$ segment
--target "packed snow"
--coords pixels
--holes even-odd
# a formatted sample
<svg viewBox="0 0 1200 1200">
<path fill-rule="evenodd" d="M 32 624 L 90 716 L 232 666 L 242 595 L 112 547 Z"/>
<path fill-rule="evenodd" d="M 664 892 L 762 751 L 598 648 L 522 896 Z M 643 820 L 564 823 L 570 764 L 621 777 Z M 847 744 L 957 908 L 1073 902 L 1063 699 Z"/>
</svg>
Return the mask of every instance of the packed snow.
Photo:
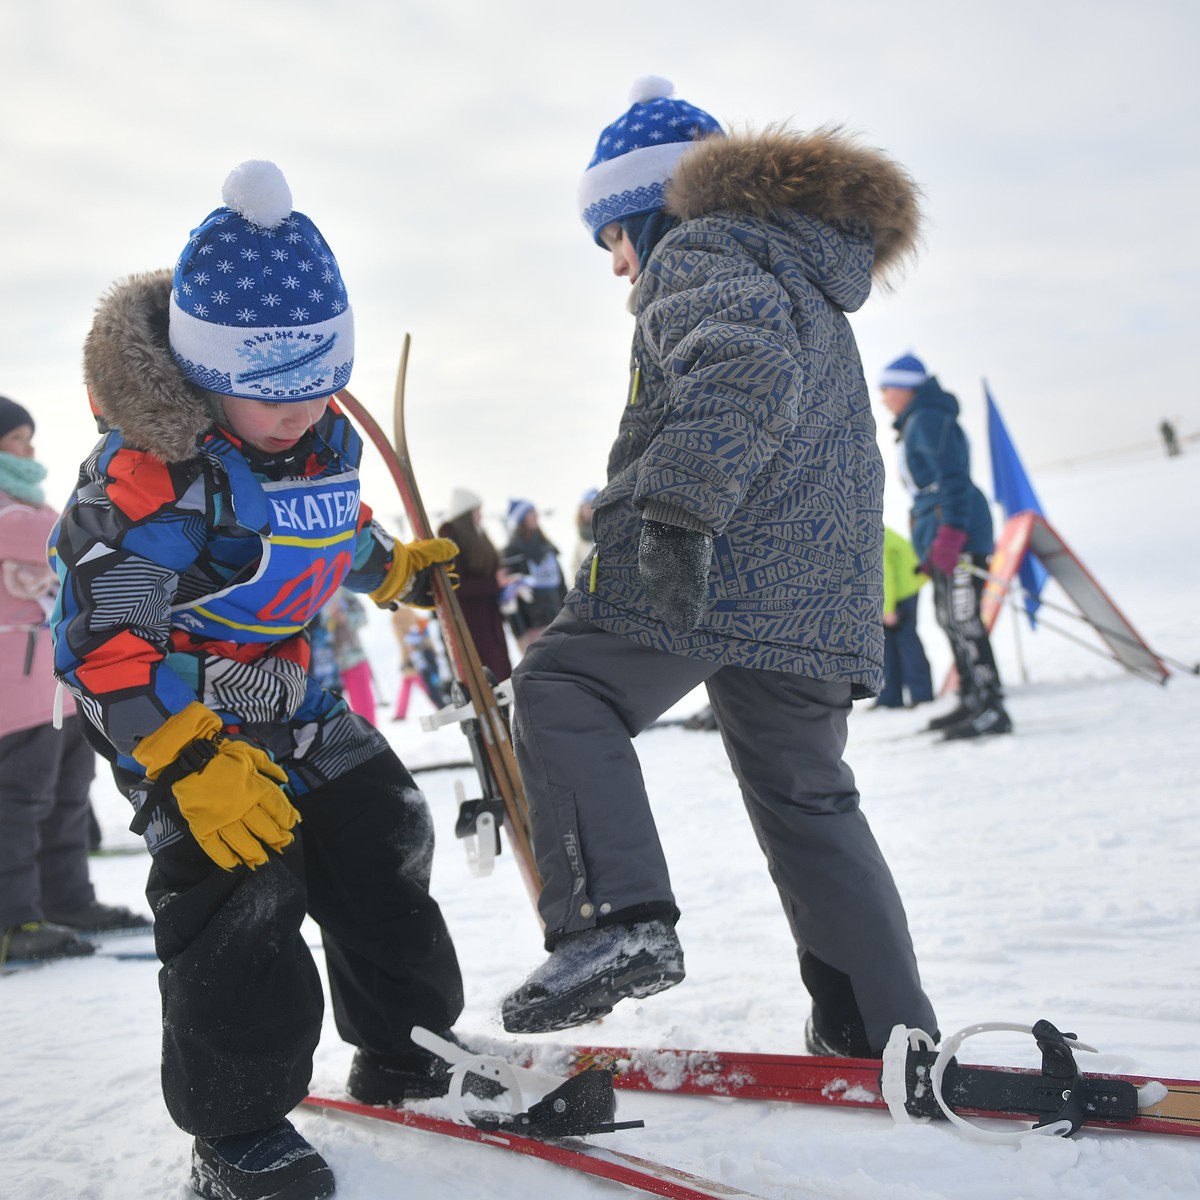
<svg viewBox="0 0 1200 1200">
<path fill-rule="evenodd" d="M 1005 613 L 994 635 L 1017 733 L 975 743 L 939 744 L 917 731 L 948 702 L 909 711 L 855 709 L 848 752 L 867 812 L 905 898 L 924 979 L 946 1035 L 974 1022 L 1051 1020 L 1097 1048 L 1086 1067 L 1156 1077 L 1200 1077 L 1200 824 L 1196 817 L 1200 678 L 1178 667 L 1162 688 L 1125 674 L 1079 621 L 1048 611 L 1037 634 Z M 1012 1147 L 967 1141 L 946 1124 L 898 1127 L 886 1113 L 625 1093 L 617 1117 L 645 1119 L 646 1128 L 611 1134 L 610 1143 L 774 1200 L 1128 1200 L 1165 1200 L 1200 1195 L 1200 1140 L 1085 1130 L 1070 1141 L 1031 1137 Z M 3 1194 L 16 1200 L 186 1200 L 189 1142 L 163 1111 L 158 1084 L 159 1023 L 155 963 L 94 958 L 29 970 L 1 980 L 5 1088 L 0 1103 Z M 648 731 L 637 742 L 681 908 L 688 977 L 678 988 L 618 1009 L 568 1041 L 802 1053 L 807 1006 L 789 933 L 715 734 L 671 727 Z M 1200 562 L 1196 534 L 1200 444 L 1176 458 L 1122 456 L 1042 474 L 1034 481 L 1048 517 L 1152 648 L 1188 665 L 1200 658 Z M 381 1123 L 300 1111 L 294 1118 L 336 1170 L 339 1200 L 612 1196 L 616 1187 L 544 1163 Z M 453 832 L 455 779 L 473 787 L 469 771 L 420 773 L 440 832 L 433 883 L 456 939 L 467 987 L 460 1035 L 501 1038 L 500 998 L 542 959 L 538 925 L 508 852 L 488 879 L 473 878 Z M 382 614 L 368 628 L 384 731 L 411 767 L 463 758 L 466 746 L 456 728 L 423 733 L 419 697 L 402 723 L 389 720 L 399 676 L 390 630 Z M 137 852 L 93 858 L 93 878 L 102 900 L 144 908 L 145 855 Z M 328 1020 L 312 1080 L 315 1092 L 340 1095 L 352 1054 Z M 971 1040 L 963 1060 L 1034 1065 L 1032 1040 L 1005 1033 Z M 109 850 L 136 846 L 122 801 L 102 776 L 93 791 Z M 925 596 L 921 633 L 939 676 L 949 659 Z M 704 702 L 697 693 L 671 715 L 687 715 Z M 1046 598 L 1070 609 L 1070 601 L 1051 584 Z"/>
</svg>

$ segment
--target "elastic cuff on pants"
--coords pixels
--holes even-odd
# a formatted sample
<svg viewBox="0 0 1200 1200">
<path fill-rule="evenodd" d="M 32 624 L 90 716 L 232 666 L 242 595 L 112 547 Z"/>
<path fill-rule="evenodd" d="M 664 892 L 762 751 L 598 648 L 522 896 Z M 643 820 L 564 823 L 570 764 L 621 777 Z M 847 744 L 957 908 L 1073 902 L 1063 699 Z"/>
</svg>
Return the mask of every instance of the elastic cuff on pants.
<svg viewBox="0 0 1200 1200">
<path fill-rule="evenodd" d="M 596 919 L 593 927 L 600 928 L 616 925 L 627 925 L 654 920 L 663 921 L 673 928 L 680 918 L 680 910 L 672 903 L 660 901 L 636 905 L 603 914 Z M 561 928 L 546 931 L 544 942 L 545 949 L 551 953 L 567 931 Z"/>
</svg>

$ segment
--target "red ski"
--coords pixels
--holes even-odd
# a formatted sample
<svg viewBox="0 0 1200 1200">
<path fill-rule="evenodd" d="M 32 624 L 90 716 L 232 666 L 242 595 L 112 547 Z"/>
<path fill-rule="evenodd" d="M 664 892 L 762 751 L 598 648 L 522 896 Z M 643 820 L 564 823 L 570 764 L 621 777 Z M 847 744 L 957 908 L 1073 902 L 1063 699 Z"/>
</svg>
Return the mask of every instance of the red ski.
<svg viewBox="0 0 1200 1200">
<path fill-rule="evenodd" d="M 549 1073 L 566 1074 L 597 1068 L 611 1069 L 617 1089 L 822 1105 L 853 1109 L 885 1109 L 879 1060 L 731 1052 L 547 1045 L 521 1048 L 516 1061 Z M 1087 1102 L 1081 1121 L 1091 1128 L 1107 1128 L 1142 1133 L 1200 1136 L 1200 1081 L 1079 1072 Z M 953 1065 L 945 1072 L 943 1094 L 954 1111 L 968 1116 L 1033 1120 L 1057 1116 L 1063 1106 L 1061 1078 L 1050 1079 L 1037 1069 Z M 928 1070 L 936 1056 L 931 1052 L 910 1052 L 908 1099 L 912 1115 L 938 1115 L 928 1084 Z"/>
<path fill-rule="evenodd" d="M 477 1143 L 538 1159 L 621 1184 L 633 1189 L 672 1200 L 762 1200 L 753 1194 L 661 1163 L 578 1139 L 544 1141 L 504 1131 L 490 1131 L 421 1112 L 365 1106 L 353 1102 L 310 1095 L 303 1103 L 311 1107 L 384 1121 L 431 1133 Z"/>
</svg>

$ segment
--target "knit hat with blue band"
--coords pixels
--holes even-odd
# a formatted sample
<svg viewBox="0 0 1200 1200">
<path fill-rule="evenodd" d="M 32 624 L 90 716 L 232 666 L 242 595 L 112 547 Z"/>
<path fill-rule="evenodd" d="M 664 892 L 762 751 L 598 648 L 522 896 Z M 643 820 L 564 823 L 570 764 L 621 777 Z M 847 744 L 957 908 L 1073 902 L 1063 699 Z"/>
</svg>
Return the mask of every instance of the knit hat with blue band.
<svg viewBox="0 0 1200 1200">
<path fill-rule="evenodd" d="M 506 518 L 509 529 L 516 530 L 528 514 L 536 511 L 534 505 L 526 499 L 510 499 Z"/>
<path fill-rule="evenodd" d="M 192 234 L 175 268 L 169 322 L 169 345 L 184 375 L 198 387 L 224 395 L 286 404 L 330 395 L 348 384 L 354 356 L 353 319 L 336 259 L 310 218 L 292 210 L 291 192 L 278 166 L 254 159 L 233 169 L 222 188 L 225 207 L 214 210 Z"/>
<path fill-rule="evenodd" d="M 928 380 L 929 376 L 923 363 L 912 354 L 905 354 L 886 366 L 880 377 L 878 387 L 883 388 L 892 387 L 906 389 L 915 389 Z"/>
<path fill-rule="evenodd" d="M 718 122 L 708 113 L 672 96 L 674 89 L 670 82 L 657 76 L 638 79 L 631 92 L 632 107 L 616 121 L 604 129 L 577 192 L 580 215 L 599 246 L 604 246 L 598 233 L 610 223 L 663 208 L 666 184 L 678 159 L 696 139 L 723 132 Z"/>
</svg>

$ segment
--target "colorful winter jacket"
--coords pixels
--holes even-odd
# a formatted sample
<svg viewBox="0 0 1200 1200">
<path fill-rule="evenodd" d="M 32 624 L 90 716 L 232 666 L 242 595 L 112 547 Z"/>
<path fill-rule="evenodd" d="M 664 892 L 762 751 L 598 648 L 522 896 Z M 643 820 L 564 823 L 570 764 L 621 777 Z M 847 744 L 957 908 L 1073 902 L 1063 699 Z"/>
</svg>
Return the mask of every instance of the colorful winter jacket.
<svg viewBox="0 0 1200 1200">
<path fill-rule="evenodd" d="M 345 712 L 345 704 L 309 679 L 305 625 L 341 585 L 363 592 L 379 586 L 391 561 L 393 543 L 359 499 L 357 471 L 362 441 L 335 403 L 289 455 L 272 459 L 252 451 L 215 425 L 207 398 L 184 381 L 167 347 L 166 326 L 171 274 L 166 272 L 124 280 L 101 303 L 84 353 L 90 400 L 108 429 L 83 465 L 76 488 L 51 537 L 51 555 L 63 587 L 52 619 L 56 674 L 80 700 L 86 716 L 119 753 L 118 764 L 137 777 L 142 770 L 130 754 L 139 741 L 198 698 L 217 712 L 228 728 L 250 730 L 280 758 L 305 757 L 295 786 L 314 786 L 384 748 L 381 737 L 345 725 L 324 746 L 324 762 L 313 748 L 323 730 Z"/>
<path fill-rule="evenodd" d="M 682 221 L 661 240 L 643 267 L 637 286 L 630 386 L 604 489 L 595 500 L 596 551 L 584 564 L 566 604 L 584 619 L 650 647 L 714 662 L 849 682 L 856 697 L 881 687 L 882 521 L 883 468 L 861 362 L 846 314 L 862 307 L 876 276 L 884 274 L 914 247 L 919 219 L 913 182 L 889 159 L 830 132 L 801 136 L 779 133 L 707 139 L 683 155 L 667 193 L 668 209 Z M 656 617 L 639 581 L 636 556 L 644 509 L 645 516 L 708 531 L 715 537 L 707 610 L 695 632 L 680 636 Z"/>
<path fill-rule="evenodd" d="M 955 396 L 943 390 L 933 376 L 914 391 L 914 398 L 893 424 L 900 437 L 899 471 L 913 498 L 912 519 L 912 543 L 922 561 L 932 544 L 938 525 L 947 525 L 967 533 L 964 553 L 987 555 L 993 550 L 993 518 L 985 495 L 971 480 L 969 446 L 965 435 L 958 423 L 959 406 Z"/>
</svg>

